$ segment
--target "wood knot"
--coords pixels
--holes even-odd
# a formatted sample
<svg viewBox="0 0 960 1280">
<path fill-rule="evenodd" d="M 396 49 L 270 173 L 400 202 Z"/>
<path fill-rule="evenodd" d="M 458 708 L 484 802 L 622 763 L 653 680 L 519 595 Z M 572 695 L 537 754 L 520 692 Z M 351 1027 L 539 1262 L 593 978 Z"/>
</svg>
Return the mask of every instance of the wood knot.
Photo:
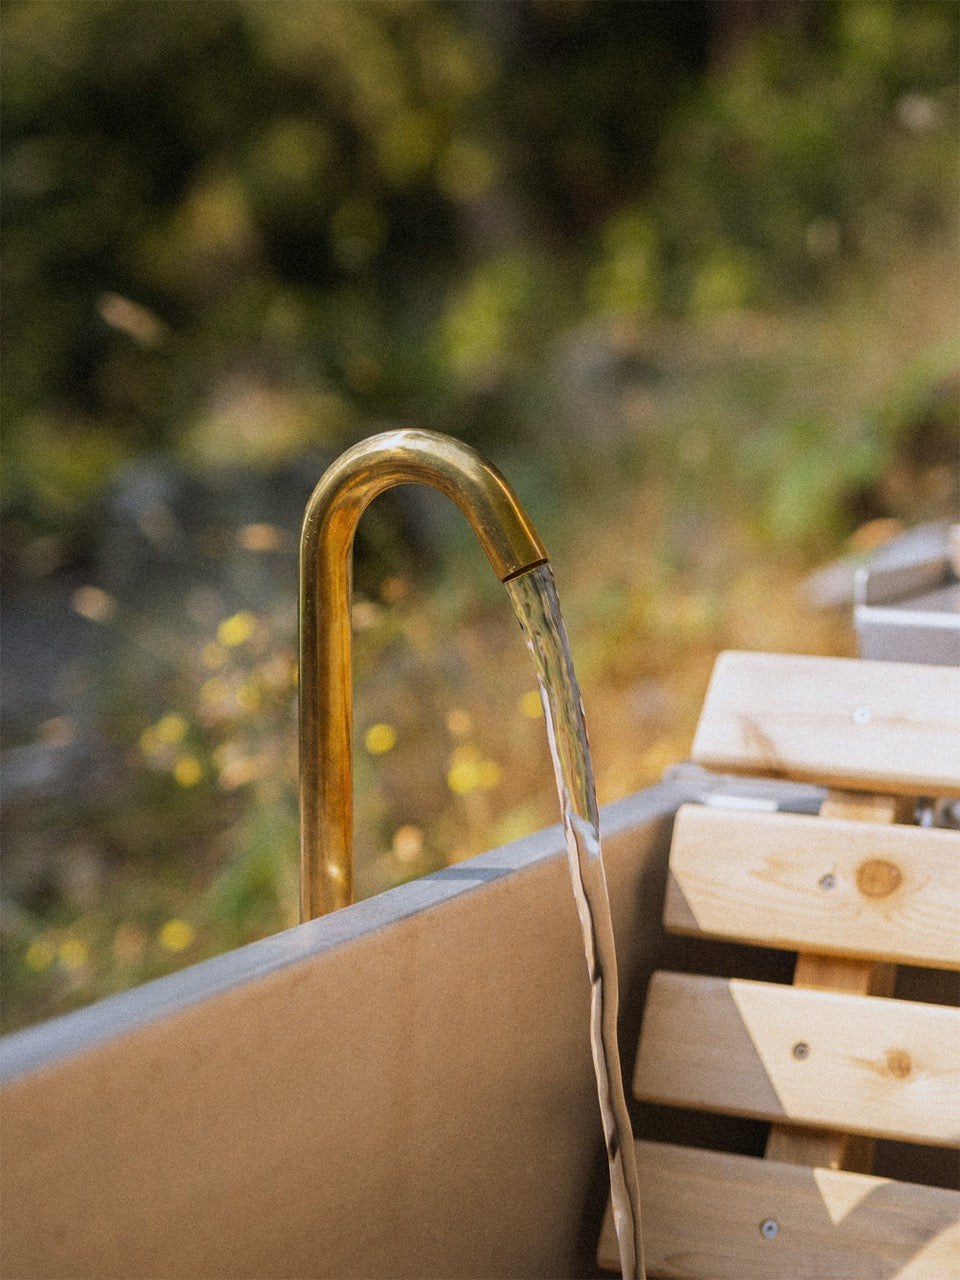
<svg viewBox="0 0 960 1280">
<path fill-rule="evenodd" d="M 869 859 L 861 864 L 856 873 L 856 881 L 859 891 L 865 896 L 873 898 L 881 898 L 891 895 L 902 883 L 902 873 L 894 863 L 884 859 Z"/>
<path fill-rule="evenodd" d="M 887 1051 L 886 1058 L 886 1069 L 891 1076 L 899 1080 L 906 1080 L 912 1073 L 912 1063 L 909 1054 L 901 1049 L 892 1049 Z"/>
</svg>

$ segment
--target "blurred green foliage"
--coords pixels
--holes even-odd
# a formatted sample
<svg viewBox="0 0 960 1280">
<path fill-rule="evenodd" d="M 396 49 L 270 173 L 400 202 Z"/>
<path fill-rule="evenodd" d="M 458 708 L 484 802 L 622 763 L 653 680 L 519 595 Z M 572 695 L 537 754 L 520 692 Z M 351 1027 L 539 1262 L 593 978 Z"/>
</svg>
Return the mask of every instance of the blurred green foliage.
<svg viewBox="0 0 960 1280">
<path fill-rule="evenodd" d="M 943 227 L 954 207 L 957 6 L 937 0 L 791 0 L 764 7 L 604 0 L 491 4 L 466 0 L 220 0 L 201 4 L 179 0 L 7 0 L 3 7 L 4 261 L 6 314 L 3 339 L 7 506 L 56 527 L 68 524 L 120 461 L 143 450 L 174 449 L 195 465 L 229 458 L 272 461 L 316 443 L 336 447 L 364 432 L 371 416 L 427 418 L 485 442 L 499 419 L 481 405 L 529 367 L 553 335 L 594 314 L 693 316 L 808 297 L 853 259 L 881 265 L 896 247 Z M 260 394 L 251 426 L 247 389 Z"/>
<path fill-rule="evenodd" d="M 183 475 L 277 469 L 328 454 L 397 420 L 448 431 L 494 454 L 570 570 L 560 580 L 591 720 L 607 716 L 616 750 L 597 763 L 603 800 L 652 780 L 684 747 L 712 654 L 723 644 L 777 645 L 803 624 L 802 648 L 837 649 L 836 629 L 812 626 L 785 605 L 783 583 L 875 516 L 917 521 L 954 511 L 958 352 L 955 336 L 959 8 L 950 0 L 239 0 L 5 0 L 0 9 L 4 311 L 2 359 L 5 561 L 14 590 L 36 591 L 59 573 L 85 580 L 102 498 L 132 463 L 161 456 Z M 105 636 L 93 688 L 84 691 L 121 782 L 108 802 L 88 793 L 14 813 L 7 835 L 24 865 L 50 845 L 63 847 L 62 867 L 6 903 L 1 923 L 9 1025 L 63 1009 L 292 923 L 295 900 L 295 592 L 290 531 L 239 522 L 205 531 L 221 552 L 268 559 L 290 594 L 288 609 L 216 596 L 141 617 L 97 584 L 74 591 L 72 609 Z M 516 631 L 489 577 L 465 580 L 454 552 L 440 592 L 415 580 L 391 513 L 370 512 L 356 614 L 358 844 L 366 893 L 553 821 L 552 784 L 521 646 L 509 673 L 501 655 Z M 69 713 L 35 725 L 3 723 L 6 737 L 58 751 L 77 731 Z"/>
</svg>

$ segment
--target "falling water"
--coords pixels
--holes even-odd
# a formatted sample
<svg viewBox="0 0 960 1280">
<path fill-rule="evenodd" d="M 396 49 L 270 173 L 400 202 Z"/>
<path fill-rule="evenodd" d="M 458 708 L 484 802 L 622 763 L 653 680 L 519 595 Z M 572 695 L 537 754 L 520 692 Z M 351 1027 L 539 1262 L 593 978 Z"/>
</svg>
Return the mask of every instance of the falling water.
<svg viewBox="0 0 960 1280">
<path fill-rule="evenodd" d="M 551 569 L 545 564 L 505 583 L 535 663 L 555 770 L 573 890 L 582 931 L 591 990 L 590 1037 L 609 1166 L 612 1202 L 623 1280 L 644 1280 L 638 1186 L 633 1136 L 624 1094 L 617 1039 L 618 1001 L 617 970 L 611 914 L 601 850 L 595 787 L 579 689 L 568 646 Z"/>
</svg>

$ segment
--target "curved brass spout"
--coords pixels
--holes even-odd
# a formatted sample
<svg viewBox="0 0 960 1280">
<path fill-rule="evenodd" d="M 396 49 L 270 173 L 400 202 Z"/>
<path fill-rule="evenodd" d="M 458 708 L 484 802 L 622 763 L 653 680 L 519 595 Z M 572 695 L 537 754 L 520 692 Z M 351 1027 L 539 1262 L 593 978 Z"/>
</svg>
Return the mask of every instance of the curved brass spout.
<svg viewBox="0 0 960 1280">
<path fill-rule="evenodd" d="M 415 482 L 429 484 L 452 498 L 465 514 L 499 578 L 504 582 L 547 562 L 546 552 L 512 490 L 498 471 L 462 442 L 433 432 L 405 429 L 376 435 L 347 450 L 324 474 L 307 504 L 300 547 L 300 764 L 301 920 L 308 920 L 350 903 L 353 897 L 352 784 L 351 591 L 352 547 L 356 526 L 364 510 L 376 496 L 394 485 Z"/>
</svg>

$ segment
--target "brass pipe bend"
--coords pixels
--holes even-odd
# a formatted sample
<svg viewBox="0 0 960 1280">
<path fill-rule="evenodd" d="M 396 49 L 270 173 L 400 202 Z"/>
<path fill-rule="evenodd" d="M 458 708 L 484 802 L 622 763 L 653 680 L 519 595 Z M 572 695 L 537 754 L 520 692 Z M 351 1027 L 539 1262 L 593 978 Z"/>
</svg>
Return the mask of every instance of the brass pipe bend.
<svg viewBox="0 0 960 1280">
<path fill-rule="evenodd" d="M 386 489 L 402 483 L 426 483 L 451 497 L 465 514 L 501 582 L 548 562 L 546 551 L 510 486 L 497 470 L 470 447 L 448 436 L 416 429 L 398 429 L 367 438 L 341 455 L 324 474 L 307 503 L 300 545 L 300 636 L 299 703 L 301 878 L 300 920 L 309 920 L 350 903 L 353 898 L 353 785 L 351 639 L 352 549 L 357 522 L 369 503 Z"/>
</svg>

